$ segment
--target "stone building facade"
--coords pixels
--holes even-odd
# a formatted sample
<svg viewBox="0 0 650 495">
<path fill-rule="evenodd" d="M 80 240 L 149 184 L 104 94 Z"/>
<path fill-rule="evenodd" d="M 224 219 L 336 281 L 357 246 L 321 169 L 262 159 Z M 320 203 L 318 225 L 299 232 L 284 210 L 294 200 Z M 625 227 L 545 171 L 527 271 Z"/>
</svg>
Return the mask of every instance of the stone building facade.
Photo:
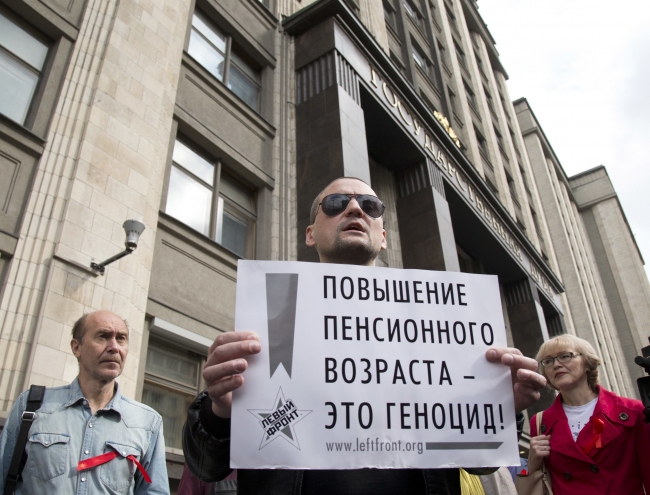
<svg viewBox="0 0 650 495">
<path fill-rule="evenodd" d="M 186 404 L 203 386 L 200 373 L 208 346 L 219 333 L 233 328 L 237 260 L 243 258 L 314 261 L 315 253 L 303 246 L 311 199 L 332 179 L 346 174 L 366 179 L 388 205 L 385 215 L 389 249 L 379 260 L 383 266 L 498 274 L 509 341 L 530 356 L 551 334 L 575 333 L 595 343 L 603 358 L 606 387 L 625 395 L 635 395 L 633 356 L 643 341 L 643 326 L 650 307 L 643 262 L 604 168 L 567 179 L 525 100 L 511 103 L 506 83 L 508 76 L 474 0 L 0 0 L 0 65 L 4 90 L 0 100 L 0 377 L 0 415 L 6 415 L 17 395 L 33 382 L 53 387 L 73 380 L 78 366 L 69 349 L 71 324 L 84 313 L 104 307 L 126 317 L 132 330 L 130 355 L 121 382 L 125 394 L 147 402 L 163 414 L 172 485 L 182 461 L 180 434 Z M 98 274 L 89 265 L 123 250 L 123 222 L 133 217 L 146 225 L 137 250 Z"/>
<path fill-rule="evenodd" d="M 600 166 L 571 177 L 567 176 L 527 101 L 521 98 L 514 103 L 518 118 L 552 238 L 557 261 L 557 268 L 562 275 L 567 298 L 565 322 L 573 327 L 571 332 L 589 341 L 605 357 L 603 381 L 606 387 L 613 388 L 616 381 L 621 384 L 620 393 L 632 397 L 638 397 L 635 380 L 643 375 L 642 368 L 634 364 L 634 357 L 639 355 L 640 348 L 647 345 L 650 332 L 644 323 L 650 315 L 650 301 L 648 281 L 643 268 L 644 261 L 605 167 Z M 616 361 L 623 366 L 615 367 Z"/>
</svg>

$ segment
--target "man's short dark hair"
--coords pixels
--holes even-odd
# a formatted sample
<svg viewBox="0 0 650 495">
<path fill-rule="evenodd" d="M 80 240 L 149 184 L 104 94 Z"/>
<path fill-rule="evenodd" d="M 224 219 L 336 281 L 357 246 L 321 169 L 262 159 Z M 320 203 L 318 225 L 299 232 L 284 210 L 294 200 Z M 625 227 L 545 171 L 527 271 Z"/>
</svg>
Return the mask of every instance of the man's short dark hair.
<svg viewBox="0 0 650 495">
<path fill-rule="evenodd" d="M 77 340 L 81 344 L 83 341 L 84 334 L 86 333 L 86 319 L 93 313 L 85 313 L 75 322 L 72 328 L 71 335 L 72 333 L 72 339 Z M 125 319 L 117 315 L 123 322 L 128 331 L 130 330 L 127 323 Z"/>
<path fill-rule="evenodd" d="M 320 199 L 325 190 L 331 185 L 335 182 L 344 179 L 350 179 L 359 181 L 365 184 L 369 187 L 372 187 L 368 183 L 361 179 L 356 177 L 348 177 L 344 176 L 333 180 L 317 195 L 313 201 L 310 212 L 310 226 L 315 222 L 315 218 L 318 210 L 318 207 L 320 203 Z"/>
</svg>

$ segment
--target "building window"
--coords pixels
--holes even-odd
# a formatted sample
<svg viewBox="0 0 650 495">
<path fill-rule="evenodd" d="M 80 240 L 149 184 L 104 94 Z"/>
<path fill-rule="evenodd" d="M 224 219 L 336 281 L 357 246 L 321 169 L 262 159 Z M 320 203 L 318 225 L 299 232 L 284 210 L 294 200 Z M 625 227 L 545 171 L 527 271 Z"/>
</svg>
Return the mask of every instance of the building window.
<svg viewBox="0 0 650 495">
<path fill-rule="evenodd" d="M 461 66 L 462 67 L 466 70 L 468 70 L 468 68 L 465 54 L 458 43 L 454 40 L 454 46 L 457 56 L 457 58 Z"/>
<path fill-rule="evenodd" d="M 508 187 L 515 211 L 516 222 L 520 229 L 528 236 L 530 235 L 527 231 L 518 195 L 516 190 L 516 186 L 512 177 L 507 170 L 506 172 L 506 178 Z"/>
<path fill-rule="evenodd" d="M 476 51 L 475 52 L 475 58 L 480 72 L 482 76 L 486 79 L 487 79 L 487 77 L 483 63 L 483 61 Z"/>
<path fill-rule="evenodd" d="M 403 4 L 406 12 L 420 30 L 424 30 L 424 24 L 423 19 L 418 10 L 411 2 L 410 0 L 404 0 Z"/>
<path fill-rule="evenodd" d="M 493 117 L 498 121 L 498 116 L 494 105 L 494 101 L 491 94 L 485 85 L 483 85 L 484 92 L 487 101 L 488 107 Z"/>
<path fill-rule="evenodd" d="M 435 106 L 427 95 L 421 90 L 420 91 L 420 96 L 424 102 L 427 107 L 432 113 L 436 111 L 436 107 Z"/>
<path fill-rule="evenodd" d="M 476 100 L 474 93 L 466 82 L 464 82 L 464 87 L 469 105 L 476 112 L 478 112 Z"/>
<path fill-rule="evenodd" d="M 443 43 L 436 39 L 439 53 L 440 54 L 440 58 L 444 66 L 448 68 L 449 65 L 448 56 L 446 49 Z"/>
<path fill-rule="evenodd" d="M 433 22 L 433 23 L 439 31 L 442 31 L 439 20 L 438 13 L 435 6 L 432 2 L 428 1 L 429 7 L 429 9 L 431 14 L 431 18 Z"/>
<path fill-rule="evenodd" d="M 456 107 L 456 96 L 454 92 L 448 86 L 448 91 L 450 106 L 450 115 L 454 115 L 458 113 Z"/>
<path fill-rule="evenodd" d="M 518 163 L 523 182 L 529 197 L 530 198 L 531 198 L 530 202 L 532 202 L 532 199 L 530 191 L 530 187 L 528 183 L 528 178 L 525 171 L 522 166 L 522 165 Z"/>
<path fill-rule="evenodd" d="M 427 78 L 431 79 L 432 75 L 431 67 L 431 63 L 418 47 L 412 42 L 412 52 L 415 63 L 424 73 L 427 77 Z"/>
<path fill-rule="evenodd" d="M 254 258 L 254 238 L 256 215 L 254 192 L 222 169 L 220 161 L 208 160 L 197 153 L 181 141 L 175 140 L 173 162 L 171 167 L 167 200 L 165 209 L 167 213 L 201 233 L 209 237 L 241 257 L 246 258 Z"/>
<path fill-rule="evenodd" d="M 511 197 L 515 203 L 519 206 L 520 204 L 518 195 L 516 191 L 516 187 L 513 179 L 507 171 L 506 173 L 506 177 Z"/>
<path fill-rule="evenodd" d="M 245 258 L 247 252 L 253 253 L 254 248 L 252 244 L 255 221 L 254 216 L 254 200 L 252 192 L 231 176 L 225 173 L 221 175 L 220 186 L 220 192 L 218 203 L 216 241 Z"/>
<path fill-rule="evenodd" d="M 495 134 L 498 145 L 501 149 L 504 149 L 504 145 L 503 138 L 499 132 L 495 129 Z"/>
<path fill-rule="evenodd" d="M 499 195 L 494 168 L 490 162 L 484 159 L 483 161 L 484 167 L 483 166 L 485 178 L 486 183 L 492 192 L 498 197 Z"/>
<path fill-rule="evenodd" d="M 404 74 L 405 70 L 404 64 L 401 59 L 400 56 L 391 49 L 390 50 L 390 58 L 395 64 L 401 73 Z"/>
<path fill-rule="evenodd" d="M 0 113 L 22 125 L 24 124 L 34 95 L 41 76 L 42 71 L 48 52 L 49 47 L 0 12 L 0 89 Z"/>
<path fill-rule="evenodd" d="M 509 126 L 508 128 L 512 143 L 516 153 L 517 157 L 521 158 L 521 154 L 517 145 L 517 143 L 515 135 L 513 131 Z M 506 116 L 508 115 L 506 111 Z"/>
<path fill-rule="evenodd" d="M 536 213 L 532 206 L 530 206 L 530 210 L 533 221 L 540 244 L 542 254 L 546 257 L 546 246 L 545 242 L 544 237 L 541 233 L 541 227 Z"/>
<path fill-rule="evenodd" d="M 508 121 L 509 122 L 511 122 L 511 118 L 509 113 L 509 109 L 504 98 L 499 91 L 500 100 L 505 114 Z"/>
<path fill-rule="evenodd" d="M 486 140 L 480 131 L 474 126 L 474 131 L 476 136 L 477 142 L 483 165 L 483 169 L 486 183 L 495 195 L 499 195 L 494 167 L 490 161 L 489 156 L 488 148 Z"/>
<path fill-rule="evenodd" d="M 162 416 L 165 445 L 175 449 L 182 449 L 182 429 L 186 419 L 188 407 L 198 393 L 203 387 L 201 376 L 204 360 L 202 356 L 174 345 L 170 345 L 152 336 L 149 341 L 146 360 L 142 402 L 153 408 Z"/>
<path fill-rule="evenodd" d="M 494 129 L 495 134 L 499 149 L 502 157 L 504 161 L 504 165 L 507 169 L 509 166 L 510 160 L 507 153 L 505 148 L 505 144 L 502 136 L 498 130 Z"/>
<path fill-rule="evenodd" d="M 456 32 L 458 32 L 458 27 L 456 17 L 454 13 L 453 6 L 448 0 L 445 0 L 444 2 L 447 15 L 451 25 Z"/>
<path fill-rule="evenodd" d="M 188 50 L 189 54 L 207 70 L 219 80 L 223 82 L 227 87 L 253 109 L 259 112 L 259 102 L 261 90 L 261 77 L 259 68 L 249 61 L 245 55 L 234 48 L 231 37 L 225 35 L 204 15 L 197 11 L 193 14 L 191 35 Z"/>
<path fill-rule="evenodd" d="M 485 160 L 489 162 L 489 153 L 486 139 L 478 129 L 474 127 L 476 137 L 479 150 Z M 489 166 L 493 169 L 491 162 Z"/>
<path fill-rule="evenodd" d="M 384 13 L 386 24 L 391 28 L 393 32 L 397 33 L 397 29 L 396 14 L 395 10 L 392 5 L 388 4 L 387 2 L 383 2 Z"/>
</svg>

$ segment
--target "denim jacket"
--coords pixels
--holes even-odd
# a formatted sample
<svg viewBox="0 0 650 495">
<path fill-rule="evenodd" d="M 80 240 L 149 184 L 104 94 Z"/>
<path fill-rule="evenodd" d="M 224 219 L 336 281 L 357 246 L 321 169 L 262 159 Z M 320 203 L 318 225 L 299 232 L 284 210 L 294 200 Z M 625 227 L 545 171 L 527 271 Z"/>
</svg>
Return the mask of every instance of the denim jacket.
<svg viewBox="0 0 650 495">
<path fill-rule="evenodd" d="M 117 385 L 114 397 L 105 408 L 92 413 L 76 378 L 70 385 L 46 389 L 44 400 L 31 426 L 26 447 L 27 460 L 16 490 L 16 495 L 27 494 L 169 494 L 161 416 L 148 406 L 124 397 Z M 0 437 L 0 493 L 4 492 L 4 486 L 19 431 L 22 413 L 25 409 L 28 392 L 24 392 L 19 397 L 12 408 Z M 104 464 L 81 472 L 77 472 L 78 461 L 114 451 L 118 453 L 118 457 Z M 142 465 L 152 480 L 151 484 L 146 482 L 133 461 L 126 458 L 132 454 Z"/>
</svg>

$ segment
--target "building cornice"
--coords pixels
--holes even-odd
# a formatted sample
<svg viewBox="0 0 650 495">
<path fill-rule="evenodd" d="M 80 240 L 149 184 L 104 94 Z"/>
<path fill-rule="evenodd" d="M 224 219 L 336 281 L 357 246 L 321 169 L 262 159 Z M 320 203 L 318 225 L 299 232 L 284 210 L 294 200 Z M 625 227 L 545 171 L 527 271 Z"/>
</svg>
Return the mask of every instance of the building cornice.
<svg viewBox="0 0 650 495">
<path fill-rule="evenodd" d="M 601 196 L 588 202 L 580 203 L 576 203 L 577 209 L 581 212 L 592 208 L 600 203 L 611 199 L 615 199 L 631 238 L 634 244 L 642 263 L 645 265 L 644 259 L 628 220 L 619 198 L 614 188 L 606 168 L 604 165 L 600 165 L 593 168 L 568 177 L 569 184 L 574 181 L 602 170 L 606 176 L 612 188 L 612 193 Z"/>
<path fill-rule="evenodd" d="M 603 196 L 594 201 L 588 203 L 580 204 L 576 199 L 571 181 L 578 179 L 587 175 L 592 174 L 602 169 L 611 183 L 611 180 L 604 165 L 599 165 L 590 169 L 568 177 L 544 132 L 533 110 L 525 97 L 521 97 L 513 102 L 513 106 L 524 104 L 528 112 L 530 112 L 534 125 L 525 130 L 522 130 L 522 136 L 526 136 L 532 134 L 537 134 L 542 144 L 548 153 L 552 155 L 552 159 L 558 176 L 564 183 L 571 201 L 575 204 L 579 211 L 583 211 L 591 208 L 601 202 L 610 199 L 615 198 L 638 254 L 643 264 L 645 264 L 642 254 L 627 218 L 620 202 L 619 196 L 615 193 Z"/>
</svg>

